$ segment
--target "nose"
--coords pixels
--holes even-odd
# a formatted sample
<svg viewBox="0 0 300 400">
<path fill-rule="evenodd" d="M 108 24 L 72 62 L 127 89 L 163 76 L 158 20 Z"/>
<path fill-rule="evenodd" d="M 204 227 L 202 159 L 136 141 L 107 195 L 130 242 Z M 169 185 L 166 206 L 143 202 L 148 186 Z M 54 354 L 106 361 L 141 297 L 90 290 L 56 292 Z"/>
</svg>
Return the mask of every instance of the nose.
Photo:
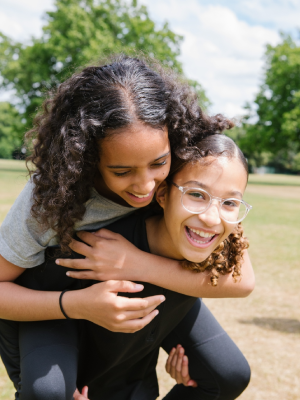
<svg viewBox="0 0 300 400">
<path fill-rule="evenodd" d="M 216 199 L 204 213 L 198 214 L 198 218 L 208 226 L 212 227 L 217 225 L 221 223 L 220 212 L 220 207 L 219 203 Z"/>
<path fill-rule="evenodd" d="M 155 181 L 152 175 L 152 174 L 145 172 L 146 173 L 141 173 L 137 175 L 135 180 L 132 186 L 133 191 L 138 194 L 145 195 L 151 192 L 155 187 Z"/>
</svg>

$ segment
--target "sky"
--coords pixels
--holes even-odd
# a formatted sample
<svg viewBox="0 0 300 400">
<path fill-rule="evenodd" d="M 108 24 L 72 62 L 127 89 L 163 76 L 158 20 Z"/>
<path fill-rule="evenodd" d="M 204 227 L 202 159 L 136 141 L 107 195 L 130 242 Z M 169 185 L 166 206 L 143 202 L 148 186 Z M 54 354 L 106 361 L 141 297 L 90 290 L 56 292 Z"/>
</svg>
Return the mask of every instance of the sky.
<svg viewBox="0 0 300 400">
<path fill-rule="evenodd" d="M 263 79 L 264 53 L 267 44 L 276 45 L 280 40 L 280 31 L 296 34 L 296 29 L 300 27 L 300 0 L 139 0 L 148 7 L 150 17 L 159 24 L 168 21 L 170 28 L 175 32 L 184 36 L 180 57 L 186 76 L 201 83 L 213 105 L 210 109 L 210 113 L 222 113 L 231 118 L 241 116 L 244 112 L 244 103 L 253 101 Z M 31 36 L 40 36 L 43 23 L 42 15 L 48 10 L 53 9 L 54 0 L 0 0 L 0 30 L 8 36 L 21 41 L 29 40 Z M 0 100 L 8 99 L 11 93 L 1 93 Z"/>
</svg>

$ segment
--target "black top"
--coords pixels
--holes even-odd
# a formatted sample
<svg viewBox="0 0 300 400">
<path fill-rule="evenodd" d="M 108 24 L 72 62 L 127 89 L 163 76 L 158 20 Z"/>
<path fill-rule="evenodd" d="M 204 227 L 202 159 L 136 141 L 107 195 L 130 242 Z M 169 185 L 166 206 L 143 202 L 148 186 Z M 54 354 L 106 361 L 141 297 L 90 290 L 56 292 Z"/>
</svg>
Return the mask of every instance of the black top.
<svg viewBox="0 0 300 400">
<path fill-rule="evenodd" d="M 89 397 L 93 399 L 118 400 L 152 400 L 158 397 L 158 387 L 155 369 L 160 345 L 167 336 L 185 316 L 197 299 L 184 295 L 144 282 L 144 291 L 136 293 L 118 293 L 126 297 L 146 297 L 160 294 L 165 296 L 167 300 L 157 307 L 160 313 L 145 328 L 135 333 L 115 333 L 85 320 L 81 321 L 81 333 L 80 358 L 78 376 L 78 388 L 88 384 L 89 390 Z M 71 278 L 66 276 L 66 268 L 55 264 L 55 258 L 84 258 L 83 256 L 74 252 L 70 255 L 62 255 L 57 246 L 46 250 L 46 260 L 42 265 L 25 271 L 15 282 L 21 285 L 36 290 L 58 291 L 67 289 L 74 290 L 86 287 L 99 282 Z M 154 213 L 152 208 L 138 211 L 107 226 L 106 228 L 123 236 L 138 248 L 146 252 L 150 252 L 147 237 L 145 220 Z"/>
<path fill-rule="evenodd" d="M 158 397 L 158 387 L 155 369 L 160 345 L 164 338 L 171 332 L 187 313 L 195 302 L 195 298 L 184 295 L 144 282 L 144 291 L 137 293 L 121 293 L 127 297 L 146 297 L 161 294 L 165 296 L 167 300 L 158 307 L 159 313 L 146 327 L 135 333 L 115 333 L 87 321 L 83 322 L 85 326 L 84 338 L 81 350 L 82 359 L 79 363 L 79 386 L 88 385 L 90 397 L 94 399 L 117 400 L 152 400 Z M 143 251 L 150 252 L 147 237 L 145 221 L 149 215 L 149 211 L 142 210 L 105 227 L 114 232 L 119 233 Z"/>
</svg>

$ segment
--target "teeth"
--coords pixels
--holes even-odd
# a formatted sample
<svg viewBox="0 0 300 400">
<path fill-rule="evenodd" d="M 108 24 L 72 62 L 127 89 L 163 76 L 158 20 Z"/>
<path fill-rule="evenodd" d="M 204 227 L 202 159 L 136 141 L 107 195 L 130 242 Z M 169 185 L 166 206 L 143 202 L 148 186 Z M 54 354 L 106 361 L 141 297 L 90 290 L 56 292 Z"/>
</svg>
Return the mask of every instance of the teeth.
<svg viewBox="0 0 300 400">
<path fill-rule="evenodd" d="M 205 238 L 211 237 L 216 235 L 215 234 L 202 231 L 193 229 L 192 228 L 188 228 L 192 231 L 198 235 Z M 202 243 L 204 242 L 199 242 Z"/>
<path fill-rule="evenodd" d="M 139 195 L 132 193 L 130 194 L 132 194 L 136 197 L 140 198 L 144 198 L 149 196 L 151 194 L 149 193 L 145 195 Z"/>
</svg>

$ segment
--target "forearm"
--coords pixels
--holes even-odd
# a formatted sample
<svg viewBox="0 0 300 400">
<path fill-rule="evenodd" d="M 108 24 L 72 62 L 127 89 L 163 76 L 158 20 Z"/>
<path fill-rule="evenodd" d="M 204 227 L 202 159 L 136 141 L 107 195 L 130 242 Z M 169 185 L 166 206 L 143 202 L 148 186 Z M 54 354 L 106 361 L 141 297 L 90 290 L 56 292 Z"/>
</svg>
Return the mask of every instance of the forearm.
<svg viewBox="0 0 300 400">
<path fill-rule="evenodd" d="M 143 253 L 143 257 L 140 258 L 140 267 L 143 262 L 143 268 L 136 268 L 137 275 L 134 280 L 145 281 L 183 294 L 197 297 L 212 298 L 239 297 L 245 297 L 249 295 L 254 288 L 255 279 L 251 263 L 247 251 L 244 254 L 244 259 L 242 267 L 242 278 L 240 282 L 235 282 L 230 274 L 224 276 L 220 275 L 217 286 L 213 287 L 210 283 L 210 277 L 206 272 L 202 273 L 198 273 L 182 269 L 178 261 L 172 260 L 147 253 Z"/>
<path fill-rule="evenodd" d="M 60 292 L 45 292 L 28 289 L 20 286 L 12 282 L 0 282 L 0 318 L 5 319 L 19 321 L 35 321 L 59 319 L 63 319 L 65 318 L 62 314 L 59 305 L 59 300 Z"/>
</svg>

